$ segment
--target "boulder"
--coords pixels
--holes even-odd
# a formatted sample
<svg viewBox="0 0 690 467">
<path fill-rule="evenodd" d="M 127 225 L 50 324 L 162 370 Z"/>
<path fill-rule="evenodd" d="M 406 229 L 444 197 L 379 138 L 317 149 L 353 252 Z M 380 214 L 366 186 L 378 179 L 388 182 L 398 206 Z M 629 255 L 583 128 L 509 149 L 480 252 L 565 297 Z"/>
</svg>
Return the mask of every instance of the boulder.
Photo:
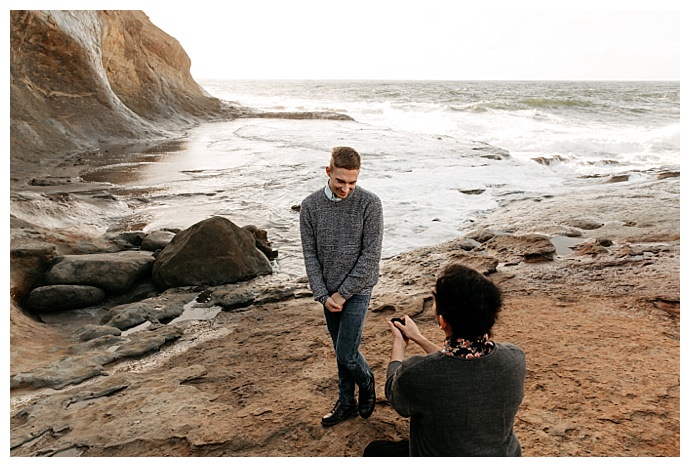
<svg viewBox="0 0 690 467">
<path fill-rule="evenodd" d="M 217 285 L 240 282 L 262 275 L 272 274 L 272 268 L 266 256 L 256 248 L 256 240 L 252 233 L 234 224 L 226 218 L 216 216 L 202 221 L 179 233 L 172 240 L 158 255 L 153 266 L 153 280 L 159 287 L 164 288 L 198 285 Z"/>
<path fill-rule="evenodd" d="M 107 292 L 117 294 L 125 292 L 139 279 L 149 273 L 154 260 L 153 253 L 142 251 L 121 251 L 123 252 L 92 254 L 88 255 L 66 255 L 57 258 L 55 263 L 46 274 L 47 283 L 53 285 L 59 284 L 90 285 L 102 288 Z"/>
<path fill-rule="evenodd" d="M 145 236 L 141 243 L 141 249 L 148 251 L 154 251 L 162 249 L 173 239 L 176 234 L 173 232 L 165 230 L 157 230 L 151 232 Z"/>
<path fill-rule="evenodd" d="M 242 227 L 254 235 L 256 247 L 267 256 L 268 259 L 271 260 L 278 258 L 278 251 L 273 249 L 270 242 L 268 241 L 267 232 L 253 225 L 247 225 Z"/>
<path fill-rule="evenodd" d="M 85 285 L 50 285 L 38 287 L 32 290 L 29 294 L 26 305 L 30 309 L 34 311 L 41 312 L 62 311 L 83 308 L 99 304 L 105 299 L 105 291 L 97 287 Z"/>
</svg>

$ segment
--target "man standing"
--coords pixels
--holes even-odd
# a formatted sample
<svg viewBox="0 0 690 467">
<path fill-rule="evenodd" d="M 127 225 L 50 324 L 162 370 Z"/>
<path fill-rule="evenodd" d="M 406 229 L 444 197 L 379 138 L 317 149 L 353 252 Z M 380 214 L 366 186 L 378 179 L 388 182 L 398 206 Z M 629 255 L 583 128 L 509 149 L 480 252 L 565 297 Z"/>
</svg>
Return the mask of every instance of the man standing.
<svg viewBox="0 0 690 467">
<path fill-rule="evenodd" d="M 358 414 L 365 419 L 373 413 L 376 400 L 374 376 L 366 360 L 359 350 L 364 323 L 373 287 L 378 281 L 383 232 L 383 220 L 382 203 L 378 196 L 356 185 L 360 169 L 360 155 L 351 147 L 335 147 L 332 151 L 329 166 L 325 168 L 328 179 L 327 187 L 317 190 L 302 201 L 300 213 L 300 230 L 306 270 L 314 299 L 323 305 L 326 322 L 335 350 L 338 369 L 338 400 L 331 412 L 322 418 L 323 426 L 331 426 Z M 355 385 L 359 386 L 359 399 L 355 401 Z"/>
</svg>

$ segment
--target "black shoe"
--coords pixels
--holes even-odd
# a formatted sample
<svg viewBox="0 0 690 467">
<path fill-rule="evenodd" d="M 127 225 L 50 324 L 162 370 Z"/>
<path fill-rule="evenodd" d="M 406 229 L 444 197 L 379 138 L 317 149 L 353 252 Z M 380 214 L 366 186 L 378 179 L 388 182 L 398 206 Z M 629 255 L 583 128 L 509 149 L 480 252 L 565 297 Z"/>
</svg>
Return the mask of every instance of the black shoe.
<svg viewBox="0 0 690 467">
<path fill-rule="evenodd" d="M 321 421 L 322 425 L 327 426 L 332 426 L 346 419 L 357 415 L 357 408 L 355 404 L 345 405 L 339 400 L 338 401 L 333 409 L 333 410 L 324 416 Z"/>
<path fill-rule="evenodd" d="M 373 377 L 368 387 L 364 388 L 360 388 L 359 395 L 358 405 L 359 415 L 363 418 L 367 418 L 373 413 L 375 406 L 376 401 L 375 384 Z"/>
</svg>

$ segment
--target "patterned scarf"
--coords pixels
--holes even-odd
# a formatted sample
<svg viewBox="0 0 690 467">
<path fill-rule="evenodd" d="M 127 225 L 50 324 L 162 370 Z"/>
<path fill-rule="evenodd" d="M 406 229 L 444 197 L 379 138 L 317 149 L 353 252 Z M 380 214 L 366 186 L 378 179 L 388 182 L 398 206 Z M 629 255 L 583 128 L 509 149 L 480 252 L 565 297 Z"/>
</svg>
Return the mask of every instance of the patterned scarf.
<svg viewBox="0 0 690 467">
<path fill-rule="evenodd" d="M 468 359 L 477 358 L 491 353 L 495 347 L 495 343 L 491 340 L 489 338 L 488 334 L 485 335 L 475 340 L 466 340 L 462 338 L 452 339 L 447 337 L 442 353 L 445 355 L 463 359 Z"/>
</svg>

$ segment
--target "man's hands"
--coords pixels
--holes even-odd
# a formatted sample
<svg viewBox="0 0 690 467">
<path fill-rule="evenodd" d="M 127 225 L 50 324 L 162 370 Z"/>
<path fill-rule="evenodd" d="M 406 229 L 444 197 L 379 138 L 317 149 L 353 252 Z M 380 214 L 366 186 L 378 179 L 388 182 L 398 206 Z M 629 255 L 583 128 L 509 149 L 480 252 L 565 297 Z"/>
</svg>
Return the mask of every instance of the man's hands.
<svg viewBox="0 0 690 467">
<path fill-rule="evenodd" d="M 341 312 L 344 304 L 346 300 L 341 296 L 339 292 L 335 292 L 335 293 L 328 297 L 324 305 L 326 309 L 332 312 Z"/>
<path fill-rule="evenodd" d="M 393 322 L 389 320 L 388 324 L 394 337 L 391 360 L 403 361 L 405 350 L 410 340 L 418 344 L 422 349 L 428 353 L 434 352 L 442 349 L 437 345 L 432 343 L 424 337 L 414 321 L 408 315 L 404 315 L 402 322 L 398 321 Z"/>
<path fill-rule="evenodd" d="M 423 338 L 423 337 L 415 322 L 406 314 L 401 321 L 389 322 L 389 326 L 391 329 L 395 337 L 397 338 L 396 334 L 401 334 L 400 337 L 405 339 L 406 345 L 410 340 L 417 342 Z"/>
</svg>

